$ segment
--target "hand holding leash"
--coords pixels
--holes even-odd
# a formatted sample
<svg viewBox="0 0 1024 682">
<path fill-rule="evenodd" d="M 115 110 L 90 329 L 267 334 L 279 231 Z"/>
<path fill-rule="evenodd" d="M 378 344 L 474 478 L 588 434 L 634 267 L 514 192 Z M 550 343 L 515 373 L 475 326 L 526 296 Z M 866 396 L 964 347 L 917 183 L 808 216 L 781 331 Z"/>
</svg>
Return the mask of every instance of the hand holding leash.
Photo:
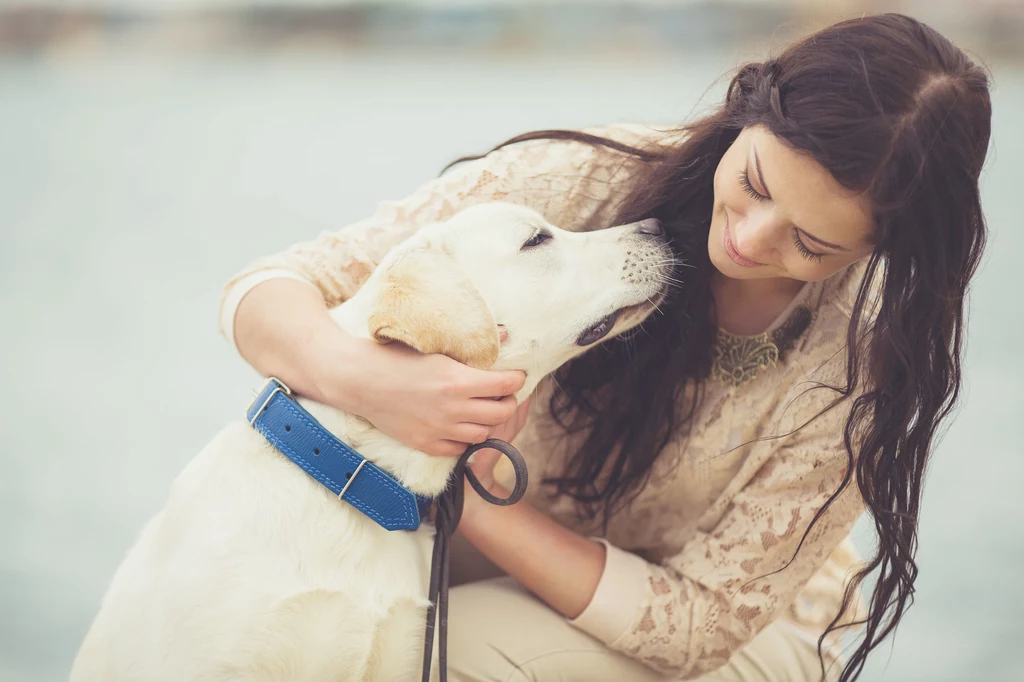
<svg viewBox="0 0 1024 682">
<path fill-rule="evenodd" d="M 485 447 L 477 450 L 471 460 L 467 465 L 467 471 L 470 471 L 487 490 L 492 490 L 494 482 L 494 469 L 503 452 Z M 495 427 L 488 438 L 511 443 L 526 424 L 528 416 L 531 398 L 527 398 L 518 407 L 515 413 L 506 422 Z"/>
</svg>

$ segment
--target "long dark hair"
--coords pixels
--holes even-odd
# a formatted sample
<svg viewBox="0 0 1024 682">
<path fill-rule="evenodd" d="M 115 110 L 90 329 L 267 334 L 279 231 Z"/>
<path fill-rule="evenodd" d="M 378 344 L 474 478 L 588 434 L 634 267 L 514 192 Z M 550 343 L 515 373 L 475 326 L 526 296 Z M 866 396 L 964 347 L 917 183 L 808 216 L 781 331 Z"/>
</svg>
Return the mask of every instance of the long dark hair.
<svg viewBox="0 0 1024 682">
<path fill-rule="evenodd" d="M 853 400 L 843 436 L 849 464 L 843 483 L 813 519 L 803 538 L 854 477 L 880 540 L 876 555 L 847 587 L 841 615 L 866 575 L 879 571 L 862 639 L 839 678 L 843 682 L 858 678 L 869 652 L 893 631 L 911 602 L 918 569 L 914 559 L 923 475 L 937 428 L 955 404 L 960 393 L 965 294 L 984 247 L 986 229 L 980 203 L 978 180 L 988 149 L 991 113 L 987 74 L 938 32 L 907 16 L 888 14 L 841 22 L 791 45 L 776 58 L 743 66 L 730 82 L 724 102 L 717 112 L 684 127 L 685 141 L 672 149 L 640 148 L 579 132 L 559 130 L 528 132 L 498 146 L 534 139 L 569 139 L 610 148 L 639 162 L 638 179 L 615 217 L 618 224 L 657 216 L 666 228 L 678 257 L 690 265 L 684 285 L 631 343 L 609 341 L 562 368 L 550 412 L 566 429 L 585 429 L 587 435 L 562 476 L 545 482 L 576 500 L 581 514 L 605 518 L 633 498 L 647 481 L 655 459 L 677 429 L 688 427 L 698 406 L 717 332 L 707 243 L 713 202 L 713 175 L 723 155 L 744 127 L 762 125 L 792 148 L 818 161 L 843 187 L 872 197 L 875 245 L 852 311 L 847 340 L 846 385 L 833 387 L 836 403 Z M 881 297 L 869 315 L 871 280 L 880 277 Z M 837 615 L 825 634 L 839 629 Z"/>
</svg>

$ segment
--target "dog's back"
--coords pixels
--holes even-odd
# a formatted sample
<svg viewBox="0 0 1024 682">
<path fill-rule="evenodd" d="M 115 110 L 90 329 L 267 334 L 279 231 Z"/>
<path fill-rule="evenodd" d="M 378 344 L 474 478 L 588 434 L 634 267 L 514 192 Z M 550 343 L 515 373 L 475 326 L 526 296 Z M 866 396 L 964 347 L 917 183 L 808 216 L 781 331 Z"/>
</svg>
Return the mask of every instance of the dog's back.
<svg viewBox="0 0 1024 682">
<path fill-rule="evenodd" d="M 74 667 L 73 682 L 180 682 L 184 680 L 276 680 L 388 682 L 416 678 L 422 648 L 432 530 L 387 532 L 304 473 L 244 422 L 226 428 L 176 479 L 167 507 L 149 526 L 118 572 Z M 534 211 L 512 204 L 489 203 L 465 209 L 445 223 L 425 227 L 390 252 L 354 296 L 331 312 L 336 322 L 351 336 L 404 343 L 423 353 L 441 353 L 473 367 L 523 370 L 528 379 L 516 397 L 524 400 L 544 376 L 604 338 L 639 325 L 664 297 L 674 262 L 670 248 L 648 221 L 581 235 L 560 230 Z M 358 417 L 300 401 L 324 427 L 417 495 L 433 498 L 446 488 L 454 460 L 420 453 L 399 443 Z"/>
<path fill-rule="evenodd" d="M 430 530 L 390 533 L 341 501 L 274 450 L 261 436 L 243 422 L 225 428 L 189 465 L 175 482 L 167 505 L 147 526 L 117 573 L 74 664 L 71 682 L 147 682 L 193 680 L 332 680 L 394 679 L 379 674 L 415 671 L 421 652 Z M 376 655 L 386 645 L 387 656 Z"/>
</svg>

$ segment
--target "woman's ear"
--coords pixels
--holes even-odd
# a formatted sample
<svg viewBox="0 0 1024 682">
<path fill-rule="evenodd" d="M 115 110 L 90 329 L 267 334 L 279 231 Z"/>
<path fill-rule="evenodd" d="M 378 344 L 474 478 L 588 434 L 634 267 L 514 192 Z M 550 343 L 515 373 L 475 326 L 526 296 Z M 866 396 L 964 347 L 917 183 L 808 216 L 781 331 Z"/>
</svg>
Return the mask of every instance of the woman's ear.
<svg viewBox="0 0 1024 682">
<path fill-rule="evenodd" d="M 479 292 L 453 259 L 437 248 L 425 248 L 410 251 L 402 255 L 389 267 L 379 292 L 372 305 L 369 321 L 369 333 L 379 342 L 399 341 L 423 353 L 441 353 L 472 367 L 488 369 L 496 362 L 499 351 L 499 333 L 493 316 Z"/>
</svg>

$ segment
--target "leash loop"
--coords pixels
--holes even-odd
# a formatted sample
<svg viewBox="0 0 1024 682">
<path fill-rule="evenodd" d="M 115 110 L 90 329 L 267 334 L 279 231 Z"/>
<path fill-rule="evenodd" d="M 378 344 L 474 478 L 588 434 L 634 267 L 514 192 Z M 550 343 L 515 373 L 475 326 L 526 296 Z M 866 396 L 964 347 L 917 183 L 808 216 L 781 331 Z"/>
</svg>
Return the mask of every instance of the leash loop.
<svg viewBox="0 0 1024 682">
<path fill-rule="evenodd" d="M 436 532 L 432 556 L 429 591 L 430 605 L 427 612 L 422 677 L 422 682 L 430 682 L 430 672 L 435 626 L 437 620 L 440 682 L 447 682 L 447 655 L 448 599 L 450 572 L 450 540 L 460 521 L 464 504 L 464 477 L 484 500 L 497 506 L 509 506 L 519 501 L 526 492 L 528 481 L 528 472 L 525 460 L 516 448 L 503 440 L 489 439 L 481 443 L 472 445 L 459 457 L 447 487 L 435 501 L 435 520 Z M 515 484 L 509 496 L 504 498 L 490 494 L 467 465 L 471 455 L 481 449 L 495 449 L 509 459 L 515 472 Z"/>
</svg>

